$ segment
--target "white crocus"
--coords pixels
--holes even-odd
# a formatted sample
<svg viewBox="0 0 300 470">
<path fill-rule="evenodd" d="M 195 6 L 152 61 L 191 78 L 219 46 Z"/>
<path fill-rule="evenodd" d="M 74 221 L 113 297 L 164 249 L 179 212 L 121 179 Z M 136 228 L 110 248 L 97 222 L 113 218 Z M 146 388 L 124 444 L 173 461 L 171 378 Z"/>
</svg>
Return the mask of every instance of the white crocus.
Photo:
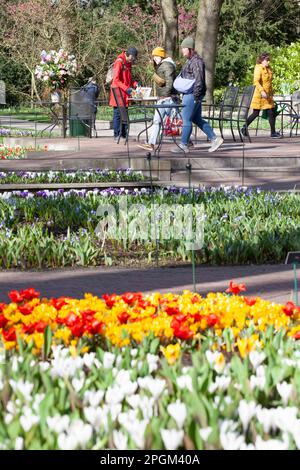
<svg viewBox="0 0 300 470">
<path fill-rule="evenodd" d="M 223 449 L 226 450 L 239 450 L 245 443 L 244 436 L 238 434 L 234 432 L 229 432 L 227 433 L 221 433 L 220 436 L 220 441 Z"/>
<path fill-rule="evenodd" d="M 23 437 L 17 437 L 15 441 L 15 450 L 22 450 L 24 447 L 24 441 Z"/>
<path fill-rule="evenodd" d="M 258 435 L 255 442 L 255 446 L 256 450 L 288 450 L 289 446 L 289 443 L 287 438 L 286 438 L 282 441 L 278 439 L 274 439 L 264 440 L 259 436 Z"/>
<path fill-rule="evenodd" d="M 78 392 L 82 389 L 85 380 L 84 377 L 78 378 L 77 379 L 76 377 L 72 379 L 72 385 L 75 391 Z"/>
<path fill-rule="evenodd" d="M 287 404 L 292 394 L 293 390 L 293 386 L 292 384 L 288 384 L 285 380 L 284 382 L 277 384 L 276 388 L 283 401 L 284 405 L 288 405 Z"/>
<path fill-rule="evenodd" d="M 105 392 L 102 390 L 94 391 L 88 390 L 84 392 L 84 401 L 85 403 L 89 403 L 90 406 L 95 408 L 99 405 L 103 398 Z"/>
<path fill-rule="evenodd" d="M 178 377 L 177 377 L 176 381 L 178 388 L 182 390 L 185 389 L 186 389 L 191 392 L 193 391 L 192 380 L 191 376 L 189 375 L 182 375 Z"/>
<path fill-rule="evenodd" d="M 25 407 L 23 411 L 23 415 L 20 418 L 20 423 L 24 431 L 27 432 L 36 424 L 39 422 L 39 417 L 36 415 L 34 415 L 31 409 L 27 407 Z"/>
<path fill-rule="evenodd" d="M 116 449 L 119 450 L 127 450 L 128 446 L 128 440 L 127 436 L 121 431 L 115 430 L 113 432 L 113 441 Z"/>
<path fill-rule="evenodd" d="M 109 405 L 117 404 L 122 402 L 124 398 L 124 393 L 120 386 L 114 386 L 108 388 L 105 397 L 105 402 Z"/>
<path fill-rule="evenodd" d="M 174 403 L 172 403 L 168 405 L 167 410 L 169 414 L 175 421 L 180 430 L 183 426 L 187 416 L 187 412 L 186 405 L 178 400 Z"/>
<path fill-rule="evenodd" d="M 183 430 L 179 430 L 179 431 L 174 429 L 168 430 L 170 429 L 161 429 L 160 432 L 166 450 L 174 450 L 178 449 L 178 447 L 182 445 L 183 440 L 184 436 L 184 432 Z"/>
<path fill-rule="evenodd" d="M 85 366 L 90 369 L 93 365 L 95 360 L 95 353 L 93 352 L 89 353 L 85 353 L 83 356 L 83 361 Z"/>
<path fill-rule="evenodd" d="M 263 361 L 264 361 L 266 357 L 265 353 L 254 350 L 249 353 L 249 358 L 251 363 L 255 370 Z"/>
<path fill-rule="evenodd" d="M 206 442 L 212 431 L 212 428 L 211 427 L 207 427 L 205 428 L 199 429 L 199 434 L 201 438 L 204 442 Z"/>
<path fill-rule="evenodd" d="M 78 444 L 77 440 L 75 436 L 67 435 L 64 433 L 59 434 L 59 435 L 57 440 L 59 449 L 64 450 L 74 450 L 76 449 Z"/>
<path fill-rule="evenodd" d="M 162 393 L 166 385 L 166 384 L 165 380 L 159 379 L 155 379 L 150 376 L 142 378 L 138 378 L 138 383 L 139 387 L 143 388 L 149 391 L 154 398 L 157 399 Z"/>
<path fill-rule="evenodd" d="M 46 419 L 47 424 L 50 430 L 54 431 L 55 433 L 60 434 L 64 431 L 68 429 L 70 424 L 70 417 L 67 415 L 56 415 L 53 417 L 48 416 Z"/>
<path fill-rule="evenodd" d="M 10 380 L 9 382 L 13 390 L 22 394 L 24 398 L 31 399 L 31 394 L 34 387 L 34 384 L 30 383 L 31 382 L 24 381 L 21 379 L 17 380 L 19 381 Z"/>
<path fill-rule="evenodd" d="M 84 408 L 84 415 L 86 419 L 94 428 L 98 428 L 100 427 L 102 423 L 106 423 L 107 417 L 107 413 L 104 412 L 103 408 L 98 407 L 98 408 L 91 407 L 88 407 Z"/>
<path fill-rule="evenodd" d="M 246 431 L 251 420 L 255 415 L 256 411 L 256 404 L 254 401 L 248 402 L 245 400 L 241 400 L 239 404 L 238 411 L 240 420 L 242 423 L 244 432 Z"/>
<path fill-rule="evenodd" d="M 103 359 L 102 358 L 103 367 L 106 369 L 111 369 L 114 363 L 115 359 L 116 358 L 114 354 L 109 352 L 104 352 Z"/>
</svg>

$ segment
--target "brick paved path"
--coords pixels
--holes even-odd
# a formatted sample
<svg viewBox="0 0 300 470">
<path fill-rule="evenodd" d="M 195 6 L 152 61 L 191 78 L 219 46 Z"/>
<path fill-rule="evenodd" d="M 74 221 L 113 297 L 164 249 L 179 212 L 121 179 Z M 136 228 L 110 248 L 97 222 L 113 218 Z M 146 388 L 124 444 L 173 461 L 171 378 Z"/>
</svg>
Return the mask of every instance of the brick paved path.
<svg viewBox="0 0 300 470">
<path fill-rule="evenodd" d="M 138 291 L 149 292 L 154 291 L 169 292 L 180 292 L 184 289 L 192 289 L 192 272 L 189 266 L 171 268 L 154 268 L 146 269 L 108 268 L 104 267 L 81 269 L 67 269 L 43 271 L 42 272 L 34 271 L 29 272 L 11 271 L 0 272 L 0 301 L 7 301 L 6 292 L 12 289 L 19 289 L 32 286 L 41 291 L 42 295 L 47 297 L 64 295 L 68 296 L 79 297 L 88 292 L 99 295 L 106 293 L 121 293 L 127 291 Z M 197 290 L 200 294 L 205 294 L 210 291 L 224 291 L 228 286 L 230 280 L 246 283 L 248 295 L 258 295 L 270 300 L 283 303 L 292 299 L 293 279 L 293 272 L 289 266 L 281 265 L 263 265 L 261 266 L 250 266 L 200 267 L 196 269 Z"/>
</svg>

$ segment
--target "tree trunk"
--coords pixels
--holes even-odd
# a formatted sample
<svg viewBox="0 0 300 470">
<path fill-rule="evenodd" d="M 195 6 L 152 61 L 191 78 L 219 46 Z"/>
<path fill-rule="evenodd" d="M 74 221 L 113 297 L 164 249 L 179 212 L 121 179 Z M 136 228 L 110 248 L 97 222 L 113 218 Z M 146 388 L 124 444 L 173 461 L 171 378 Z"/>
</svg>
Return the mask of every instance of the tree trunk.
<svg viewBox="0 0 300 470">
<path fill-rule="evenodd" d="M 162 17 L 163 27 L 163 45 L 167 52 L 167 54 L 173 57 L 177 54 L 178 46 L 178 19 L 177 0 L 161 0 Z"/>
<path fill-rule="evenodd" d="M 206 68 L 206 78 L 207 90 L 206 99 L 209 104 L 213 103 L 214 80 L 215 65 L 216 57 L 218 32 L 219 30 L 219 20 L 221 8 L 224 0 L 199 0 L 199 8 L 197 24 L 196 41 L 196 48 L 198 52 L 204 60 Z"/>
</svg>

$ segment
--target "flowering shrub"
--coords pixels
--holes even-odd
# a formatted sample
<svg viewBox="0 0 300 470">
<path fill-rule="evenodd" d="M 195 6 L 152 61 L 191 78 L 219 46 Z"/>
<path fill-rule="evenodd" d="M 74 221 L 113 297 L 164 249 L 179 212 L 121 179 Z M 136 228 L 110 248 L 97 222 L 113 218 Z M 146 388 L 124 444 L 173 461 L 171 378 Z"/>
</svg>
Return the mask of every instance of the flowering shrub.
<svg viewBox="0 0 300 470">
<path fill-rule="evenodd" d="M 75 76 L 77 69 L 77 63 L 74 55 L 70 55 L 67 51 L 60 49 L 59 51 L 51 50 L 50 52 L 42 51 L 41 56 L 41 61 L 39 65 L 37 65 L 35 73 L 37 79 L 42 80 L 46 84 L 53 90 L 63 89 L 66 88 L 71 78 Z"/>
<path fill-rule="evenodd" d="M 6 350 L 0 351 L 0 442 L 1 449 L 119 449 L 168 449 L 283 450 L 300 448 L 300 372 L 299 309 L 290 303 L 284 306 L 239 295 L 246 287 L 242 284 L 231 283 L 228 294 L 210 294 L 205 298 L 187 291 L 180 295 L 157 293 L 145 296 L 138 293 L 126 293 L 122 295 L 105 295 L 102 299 L 88 294 L 81 300 L 67 298 L 43 299 L 33 288 L 9 293 L 11 304 L 1 304 L 0 324 Z"/>
</svg>

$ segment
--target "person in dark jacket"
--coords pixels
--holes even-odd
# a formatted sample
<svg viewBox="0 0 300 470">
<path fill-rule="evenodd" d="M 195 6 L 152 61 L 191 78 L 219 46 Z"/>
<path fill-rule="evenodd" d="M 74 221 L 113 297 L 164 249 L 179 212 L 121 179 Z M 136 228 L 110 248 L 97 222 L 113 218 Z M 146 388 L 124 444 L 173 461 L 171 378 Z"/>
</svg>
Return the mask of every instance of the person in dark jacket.
<svg viewBox="0 0 300 470">
<path fill-rule="evenodd" d="M 88 81 L 87 85 L 84 86 L 84 89 L 87 95 L 88 99 L 91 104 L 92 111 L 93 113 L 91 118 L 91 122 L 89 124 L 91 128 L 91 129 L 95 129 L 95 125 L 97 110 L 97 100 L 99 96 L 100 90 L 98 85 L 97 85 L 95 77 L 90 77 Z"/>
<path fill-rule="evenodd" d="M 173 87 L 173 84 L 175 77 L 176 66 L 174 62 L 170 57 L 166 57 L 166 52 L 164 48 L 160 47 L 156 47 L 152 52 L 154 71 L 153 79 L 156 84 L 156 92 L 158 99 L 157 104 L 161 105 L 164 104 L 173 104 L 173 97 L 176 93 Z M 139 146 L 147 150 L 154 150 L 160 130 L 161 125 L 161 121 L 172 110 L 169 108 L 160 108 L 158 113 L 157 109 L 154 114 L 152 130 L 148 143 L 142 144 Z"/>
<path fill-rule="evenodd" d="M 115 98 L 114 97 L 112 89 L 115 88 L 120 88 L 122 96 L 127 107 L 129 103 L 129 98 L 132 92 L 132 89 L 138 87 L 138 82 L 132 80 L 132 64 L 137 60 L 138 52 L 135 47 L 130 47 L 125 51 L 124 51 L 119 55 L 114 64 L 113 71 L 113 79 L 111 84 L 111 88 L 109 105 L 114 108 L 113 123 L 114 135 L 114 139 L 116 142 L 119 141 L 120 128 L 120 115 Z M 121 137 L 126 139 L 126 128 L 123 124 L 121 131 Z"/>
<path fill-rule="evenodd" d="M 189 153 L 189 144 L 192 131 L 192 126 L 194 122 L 207 136 L 211 142 L 211 146 L 208 151 L 213 152 L 218 149 L 223 142 L 221 137 L 218 138 L 209 124 L 202 117 L 202 101 L 206 93 L 205 72 L 205 65 L 202 58 L 197 53 L 195 50 L 195 41 L 192 37 L 188 37 L 181 42 L 182 54 L 188 59 L 181 72 L 182 79 L 194 80 L 193 88 L 185 93 L 183 95 L 183 104 L 184 106 L 182 110 L 183 128 L 181 139 L 181 142 L 178 147 L 171 149 L 173 153 Z"/>
</svg>

